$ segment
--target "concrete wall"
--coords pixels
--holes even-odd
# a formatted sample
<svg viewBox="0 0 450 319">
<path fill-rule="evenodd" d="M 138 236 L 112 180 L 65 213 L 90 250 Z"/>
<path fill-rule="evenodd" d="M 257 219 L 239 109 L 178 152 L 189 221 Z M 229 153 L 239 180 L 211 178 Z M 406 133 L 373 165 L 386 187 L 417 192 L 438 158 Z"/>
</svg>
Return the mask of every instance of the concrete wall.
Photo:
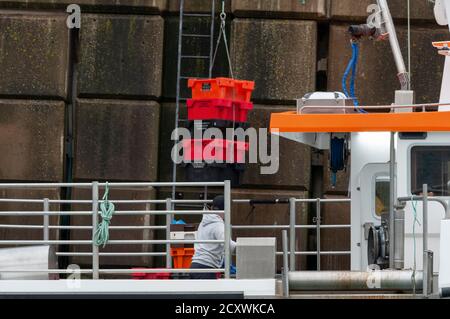
<svg viewBox="0 0 450 319">
<path fill-rule="evenodd" d="M 100 180 L 123 181 L 170 181 L 172 177 L 170 136 L 174 125 L 174 112 L 179 0 L 0 0 L 0 152 L 0 181 L 33 181 L 50 182 Z M 296 0 L 227 0 L 227 29 L 235 77 L 256 81 L 254 96 L 255 108 L 248 117 L 251 125 L 257 128 L 269 127 L 270 112 L 292 110 L 296 99 L 311 91 L 320 90 L 341 90 L 341 78 L 351 52 L 345 31 L 349 24 L 365 22 L 368 4 L 375 1 L 326 0 L 306 0 L 306 6 Z M 283 140 L 281 144 L 280 172 L 272 176 L 261 175 L 258 164 L 250 165 L 243 177 L 243 186 L 233 194 L 258 198 L 296 196 L 346 196 L 349 173 L 339 173 L 337 187 L 331 187 L 326 153 L 314 153 L 307 147 Z M 431 6 L 424 1 L 412 0 L 412 82 L 419 102 L 433 102 L 438 99 L 443 62 L 431 46 L 431 40 L 448 40 L 448 30 L 435 26 Z M 387 43 L 363 41 L 357 81 L 357 92 L 363 104 L 384 104 L 392 102 L 394 90 L 398 88 L 393 58 Z M 84 11 L 80 33 L 69 31 L 65 24 L 67 16 L 66 5 L 74 2 L 79 3 Z M 398 2 L 392 2 L 392 12 L 398 26 L 399 38 L 406 57 L 406 8 Z M 273 206 L 257 222 L 274 223 L 284 221 L 285 209 Z M 210 2 L 206 0 L 186 1 L 186 11 L 200 13 L 210 12 Z M 214 76 L 229 76 L 228 65 L 222 46 L 214 70 Z M 209 42 L 195 43 L 190 39 L 184 45 L 193 55 L 208 52 Z M 183 64 L 182 71 L 194 76 L 204 73 L 208 66 L 204 63 Z M 208 32 L 208 24 L 194 19 L 186 23 L 186 32 Z M 347 222 L 348 207 L 338 206 L 333 218 L 326 220 L 334 223 Z M 338 248 L 346 248 L 346 236 L 323 232 L 322 244 L 339 237 Z M 327 269 L 346 268 L 346 260 L 326 259 Z M 233 213 L 238 220 L 247 213 L 239 211 Z M 132 198 L 134 193 L 124 192 L 116 195 Z M 299 260 L 300 267 L 307 267 L 307 258 Z M 316 235 L 312 232 L 307 237 L 313 245 Z M 185 98 L 189 93 L 184 83 L 181 89 Z M 180 167 L 178 181 L 186 180 Z M 109 259 L 110 265 L 119 265 L 120 261 Z M 181 118 L 186 119 L 185 109 L 181 108 Z M 306 222 L 311 222 L 314 215 L 311 211 Z M 167 193 L 150 195 L 165 198 Z M 335 249 L 325 243 L 323 249 Z M 272 213 L 283 218 L 275 220 Z"/>
</svg>

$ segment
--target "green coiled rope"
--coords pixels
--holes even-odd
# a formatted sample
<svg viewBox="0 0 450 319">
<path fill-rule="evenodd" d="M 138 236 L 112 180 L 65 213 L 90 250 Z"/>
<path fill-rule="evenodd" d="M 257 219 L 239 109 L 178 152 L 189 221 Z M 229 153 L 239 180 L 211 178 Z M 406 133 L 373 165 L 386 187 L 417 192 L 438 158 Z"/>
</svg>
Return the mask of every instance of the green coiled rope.
<svg viewBox="0 0 450 319">
<path fill-rule="evenodd" d="M 113 203 L 110 202 L 108 198 L 109 196 L 109 190 L 108 183 L 106 183 L 104 195 L 100 204 L 100 206 L 102 221 L 98 226 L 95 232 L 94 239 L 96 246 L 103 246 L 103 249 L 109 240 L 109 228 L 113 215 L 115 211 L 115 207 Z"/>
</svg>

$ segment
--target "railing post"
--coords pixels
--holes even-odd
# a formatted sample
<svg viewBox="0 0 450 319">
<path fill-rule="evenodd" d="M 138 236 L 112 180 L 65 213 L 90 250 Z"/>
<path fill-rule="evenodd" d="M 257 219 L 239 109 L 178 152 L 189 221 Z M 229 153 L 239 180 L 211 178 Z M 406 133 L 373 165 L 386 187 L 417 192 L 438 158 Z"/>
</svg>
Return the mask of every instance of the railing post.
<svg viewBox="0 0 450 319">
<path fill-rule="evenodd" d="M 44 213 L 43 218 L 43 240 L 45 241 L 49 241 L 49 231 L 50 219 L 48 214 L 50 210 L 49 199 L 47 198 L 45 198 L 43 204 L 43 209 Z"/>
<path fill-rule="evenodd" d="M 282 238 L 283 258 L 282 281 L 283 291 L 283 296 L 287 298 L 288 296 L 289 298 L 289 276 L 288 255 L 288 240 L 287 231 L 283 229 L 282 234 Z"/>
<path fill-rule="evenodd" d="M 296 253 L 295 255 L 296 249 L 296 200 L 295 198 L 291 198 L 289 199 L 290 219 L 290 233 L 289 231 L 290 238 L 289 242 L 290 248 L 290 263 L 290 267 L 291 271 L 295 271 L 296 267 Z"/>
<path fill-rule="evenodd" d="M 166 200 L 166 208 L 167 212 L 166 217 L 166 240 L 170 241 L 170 226 L 172 222 L 173 215 L 168 212 L 171 212 L 173 208 L 172 205 L 172 199 L 168 198 Z M 172 266 L 171 249 L 171 244 L 167 242 L 166 247 L 166 268 L 171 270 Z"/>
<path fill-rule="evenodd" d="M 428 184 L 423 184 L 423 204 L 422 202 L 423 208 L 423 252 L 422 256 L 423 261 L 422 266 L 423 264 L 423 293 L 424 297 L 428 297 L 429 289 L 429 269 L 433 266 L 429 264 L 428 237 Z"/>
<path fill-rule="evenodd" d="M 98 216 L 99 194 L 99 187 L 98 182 L 93 182 L 92 185 L 92 268 L 93 274 L 92 276 L 94 280 L 99 280 L 99 248 L 95 242 L 95 234 L 98 224 Z"/>
<path fill-rule="evenodd" d="M 321 269 L 321 200 L 319 197 L 316 201 L 316 231 L 317 257 L 317 270 L 320 271 Z"/>
<path fill-rule="evenodd" d="M 428 185 L 424 183 L 423 188 L 423 251 L 428 251 Z"/>
<path fill-rule="evenodd" d="M 231 254 L 230 248 L 231 232 L 231 186 L 230 181 L 225 181 L 224 190 L 224 213 L 225 233 L 224 238 L 225 242 L 224 243 L 225 265 L 225 278 L 228 279 L 230 278 Z"/>
</svg>

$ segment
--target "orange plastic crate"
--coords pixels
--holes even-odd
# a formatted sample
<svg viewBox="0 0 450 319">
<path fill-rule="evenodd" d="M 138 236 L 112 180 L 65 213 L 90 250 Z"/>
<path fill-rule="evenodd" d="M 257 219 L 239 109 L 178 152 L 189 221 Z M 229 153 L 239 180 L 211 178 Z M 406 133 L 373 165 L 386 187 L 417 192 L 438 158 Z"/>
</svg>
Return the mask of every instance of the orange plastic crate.
<svg viewBox="0 0 450 319">
<path fill-rule="evenodd" d="M 176 269 L 189 269 L 191 265 L 192 261 L 192 257 L 193 257 L 195 252 L 194 248 L 172 248 L 171 250 L 171 254 L 173 261 L 173 267 Z"/>
<path fill-rule="evenodd" d="M 248 81 L 236 80 L 228 78 L 217 78 L 213 79 L 189 79 L 188 86 L 192 91 L 192 100 L 209 99 L 226 99 L 238 102 L 250 102 L 255 85 L 254 81 Z"/>
</svg>

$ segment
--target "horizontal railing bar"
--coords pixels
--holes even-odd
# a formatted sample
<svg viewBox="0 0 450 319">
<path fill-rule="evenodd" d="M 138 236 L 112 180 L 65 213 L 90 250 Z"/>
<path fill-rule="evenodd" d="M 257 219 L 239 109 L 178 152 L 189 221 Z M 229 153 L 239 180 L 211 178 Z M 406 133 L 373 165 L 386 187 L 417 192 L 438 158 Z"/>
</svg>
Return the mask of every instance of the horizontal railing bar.
<svg viewBox="0 0 450 319">
<path fill-rule="evenodd" d="M 193 182 L 179 182 L 175 183 L 171 182 L 162 182 L 158 183 L 154 182 L 131 183 L 119 183 L 111 182 L 113 183 L 98 183 L 98 187 L 104 187 L 108 184 L 108 187 L 112 188 L 129 187 L 168 187 L 172 186 L 185 187 L 201 187 L 205 186 L 214 187 L 221 187 L 225 186 L 225 182 L 209 182 L 205 183 Z M 0 183 L 0 189 L 17 188 L 49 188 L 62 187 L 66 188 L 75 187 L 79 188 L 84 187 L 92 187 L 93 183 Z"/>
<path fill-rule="evenodd" d="M 373 109 L 377 110 L 382 109 L 396 109 L 415 108 L 413 109 L 420 108 L 432 107 L 445 106 L 450 106 L 450 103 L 424 103 L 422 104 L 397 105 L 391 104 L 392 105 L 362 106 L 358 106 L 358 108 L 365 109 Z M 305 109 L 314 109 L 318 107 L 318 106 L 309 105 L 307 106 L 303 106 L 300 110 L 300 112 Z M 352 106 L 342 106 L 341 109 L 349 109 L 353 110 L 356 108 Z"/>
<path fill-rule="evenodd" d="M 110 226 L 109 229 L 112 230 L 166 230 L 167 226 Z M 9 229 L 33 229 L 40 230 L 44 229 L 44 225 L 1 225 L 0 223 L 0 228 Z M 49 229 L 78 230 L 90 230 L 94 227 L 90 226 L 48 226 Z"/>
<path fill-rule="evenodd" d="M 99 269 L 99 273 L 120 274 L 145 273 L 222 273 L 226 270 L 222 269 L 142 269 Z M 71 273 L 69 274 L 78 273 L 85 273 L 87 274 L 92 273 L 92 270 L 84 269 L 46 269 L 4 269 L 6 270 L 0 269 L 0 273 L 39 273 L 60 274 Z"/>
<path fill-rule="evenodd" d="M 233 228 L 232 229 L 288 229 L 291 227 L 288 225 L 236 225 L 231 227 Z M 344 229 L 351 228 L 351 225 L 321 225 L 320 228 L 323 229 Z M 315 229 L 318 227 L 315 225 L 296 225 L 295 228 L 298 229 Z"/>
<path fill-rule="evenodd" d="M 201 244 L 220 244 L 225 242 L 222 240 L 110 240 L 107 245 L 123 245 L 134 244 L 132 245 L 141 244 Z M 1 240 L 0 245 L 92 245 L 92 240 L 51 240 L 47 241 L 31 240 Z"/>
<path fill-rule="evenodd" d="M 133 253 L 129 252 L 131 253 L 99 253 L 99 256 L 112 257 L 112 256 L 117 257 L 124 256 L 128 257 L 129 256 L 166 256 L 166 252 L 158 253 L 160 252 L 142 253 Z M 88 252 L 84 253 L 80 252 L 67 253 L 63 252 L 57 252 L 56 254 L 57 256 L 78 257 L 89 257 L 93 255 L 93 254 Z"/>
<path fill-rule="evenodd" d="M 117 211 L 113 214 L 116 216 L 123 215 L 123 216 L 136 215 L 166 215 L 170 214 L 181 215 L 205 215 L 224 214 L 223 210 L 185 210 L 187 211 L 179 210 L 164 211 L 160 210 L 134 210 L 129 211 Z M 0 212 L 0 216 L 42 216 L 46 215 L 51 216 L 87 216 L 92 215 L 92 211 L 53 211 L 49 212 L 39 211 L 4 211 Z M 101 212 L 98 213 L 100 216 Z"/>
<path fill-rule="evenodd" d="M 141 273 L 223 273 L 226 271 L 223 269 L 166 269 L 168 268 L 160 269 L 142 269 L 138 268 L 140 269 L 100 269 L 99 272 L 101 273 L 118 274 Z"/>
<path fill-rule="evenodd" d="M 320 251 L 320 255 L 351 255 L 351 252 L 349 251 Z M 310 256 L 308 255 L 315 256 L 319 253 L 317 251 L 313 251 L 309 252 L 295 252 L 295 255 L 303 255 Z M 279 255 L 283 255 L 283 252 L 278 252 L 275 254 Z M 290 252 L 287 252 L 288 255 L 290 255 Z"/>
<path fill-rule="evenodd" d="M 271 230 L 282 229 L 288 229 L 291 227 L 288 225 L 236 225 L 231 227 L 236 230 L 243 229 L 267 229 Z M 112 230 L 165 230 L 168 228 L 165 226 L 110 226 L 109 229 Z M 45 228 L 41 225 L 1 225 L 0 223 L 0 228 L 8 229 L 33 229 L 40 230 Z M 83 230 L 91 230 L 93 226 L 49 226 L 48 229 Z M 321 225 L 320 228 L 323 229 L 344 229 L 351 228 L 351 225 Z M 295 228 L 298 229 L 315 229 L 318 227 L 314 225 L 296 225 Z"/>
<path fill-rule="evenodd" d="M 315 203 L 320 200 L 321 203 L 351 203 L 351 199 L 295 199 L 295 202 L 298 203 Z"/>
<path fill-rule="evenodd" d="M 165 198 L 160 200 L 110 200 L 109 202 L 116 204 L 164 204 L 168 201 Z M 0 198 L 0 202 L 13 203 L 43 203 L 45 199 L 20 199 Z M 49 204 L 92 204 L 92 200 L 59 200 L 49 199 Z M 177 204 L 184 204 L 182 203 L 191 204 L 199 204 L 212 203 L 212 200 L 171 200 L 172 203 Z M 100 200 L 97 202 L 101 203 L 104 201 Z"/>
<path fill-rule="evenodd" d="M 150 200 L 110 200 L 110 202 L 117 204 L 140 204 L 138 203 L 146 204 L 144 203 L 153 204 L 164 204 L 168 201 L 165 199 L 157 199 L 153 200 L 149 199 Z M 92 200 L 61 200 L 49 199 L 49 203 L 58 204 L 92 204 Z M 45 199 L 17 199 L 1 198 L 0 202 L 21 203 L 43 203 Z M 189 200 L 171 200 L 172 203 L 179 204 L 199 204 L 212 203 L 212 200 Z M 352 201 L 349 199 L 321 199 L 320 201 L 323 203 L 349 203 Z M 253 200 L 247 199 L 236 199 L 231 201 L 234 203 L 241 204 L 248 204 Z M 302 203 L 313 203 L 317 202 L 317 199 L 295 199 L 296 202 Z M 102 200 L 98 200 L 99 203 L 103 202 Z M 283 202 L 282 204 L 287 204 Z"/>
</svg>

